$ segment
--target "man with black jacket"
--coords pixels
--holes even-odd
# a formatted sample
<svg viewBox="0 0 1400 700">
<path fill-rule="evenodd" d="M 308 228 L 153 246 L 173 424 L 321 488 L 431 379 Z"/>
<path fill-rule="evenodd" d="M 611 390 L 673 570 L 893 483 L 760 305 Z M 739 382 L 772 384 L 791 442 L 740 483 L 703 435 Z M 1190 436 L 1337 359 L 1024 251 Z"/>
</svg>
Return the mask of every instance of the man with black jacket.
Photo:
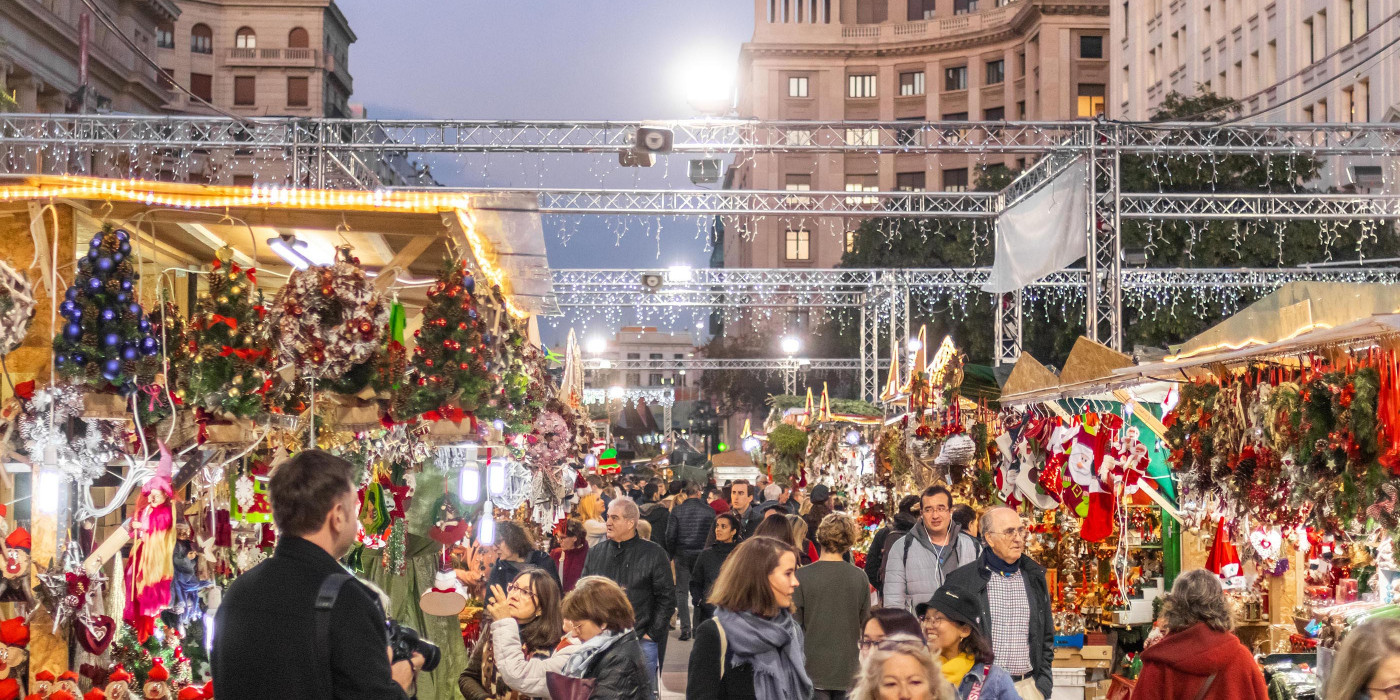
<svg viewBox="0 0 1400 700">
<path fill-rule="evenodd" d="M 899 501 L 897 513 L 894 515 L 892 524 L 882 528 L 875 533 L 868 551 L 865 568 L 870 583 L 879 591 L 884 590 L 884 565 L 892 545 L 912 529 L 919 519 L 917 511 L 921 498 L 917 495 L 907 495 Z"/>
<path fill-rule="evenodd" d="M 610 503 L 607 513 L 607 542 L 590 549 L 583 568 L 583 576 L 598 575 L 610 578 L 625 590 L 635 614 L 635 630 L 647 660 L 649 673 L 655 685 L 668 636 L 671 615 L 675 609 L 675 582 L 665 550 L 654 542 L 640 538 L 636 532 L 640 514 L 636 503 L 629 498 L 619 497 Z"/>
<path fill-rule="evenodd" d="M 716 513 L 700 496 L 699 486 L 686 481 L 677 497 L 679 502 L 671 511 L 667 531 L 666 549 L 674 557 L 677 606 L 680 627 L 680 641 L 689 641 L 692 635 L 692 623 L 690 593 L 690 581 L 692 568 L 708 541 L 716 519 Z"/>
<path fill-rule="evenodd" d="M 259 699 L 269 697 L 377 700 L 408 697 L 421 656 L 391 665 L 385 614 L 377 591 L 351 577 L 340 587 L 330 612 L 317 612 L 316 601 L 324 580 L 333 575 L 349 573 L 336 561 L 348 553 L 358 533 L 359 502 L 353 484 L 357 469 L 349 462 L 319 450 L 307 450 L 275 467 L 268 486 L 274 522 L 281 534 L 273 556 L 239 577 L 227 590 L 217 611 L 211 662 L 217 696 L 225 700 Z M 327 634 L 318 634 L 318 615 L 329 615 Z"/>
<path fill-rule="evenodd" d="M 1028 530 L 1015 510 L 1003 506 L 991 509 L 981 517 L 980 530 L 988 545 L 977 560 L 958 568 L 947 576 L 946 584 L 972 593 L 980 606 L 982 630 L 992 645 L 997 665 L 1010 674 L 1022 699 L 1037 693 L 1048 699 L 1053 689 L 1052 670 L 1055 631 L 1050 605 L 1050 597 L 1044 568 L 1024 554 Z"/>
</svg>

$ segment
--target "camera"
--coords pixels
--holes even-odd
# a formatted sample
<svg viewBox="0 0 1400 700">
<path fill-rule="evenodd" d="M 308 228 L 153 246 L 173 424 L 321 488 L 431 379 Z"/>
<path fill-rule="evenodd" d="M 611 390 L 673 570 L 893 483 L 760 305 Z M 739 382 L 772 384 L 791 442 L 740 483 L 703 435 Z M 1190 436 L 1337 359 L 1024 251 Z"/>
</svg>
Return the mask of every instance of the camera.
<svg viewBox="0 0 1400 700">
<path fill-rule="evenodd" d="M 439 665 L 441 658 L 440 648 L 428 641 L 421 638 L 417 631 L 394 620 L 388 620 L 389 644 L 393 653 L 393 659 L 391 664 L 401 661 L 411 661 L 414 653 L 422 655 L 424 659 L 421 671 L 432 672 Z"/>
</svg>

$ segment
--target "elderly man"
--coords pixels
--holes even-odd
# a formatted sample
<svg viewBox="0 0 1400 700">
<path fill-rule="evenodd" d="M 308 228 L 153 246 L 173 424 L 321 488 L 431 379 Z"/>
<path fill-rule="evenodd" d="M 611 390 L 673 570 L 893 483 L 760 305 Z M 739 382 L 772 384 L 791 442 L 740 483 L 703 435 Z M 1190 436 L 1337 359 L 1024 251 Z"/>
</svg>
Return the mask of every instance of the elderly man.
<svg viewBox="0 0 1400 700">
<path fill-rule="evenodd" d="M 1011 675 L 1021 697 L 1027 700 L 1040 700 L 1051 697 L 1054 628 L 1044 567 L 1024 555 L 1028 529 L 1015 510 L 1005 507 L 989 509 L 980 520 L 981 533 L 988 545 L 979 559 L 956 570 L 948 576 L 946 583 L 974 594 L 980 605 L 982 630 L 992 642 L 996 663 Z"/>
<path fill-rule="evenodd" d="M 657 684 L 660 659 L 664 657 L 664 647 L 672 614 L 675 609 L 675 583 L 665 550 L 658 544 L 638 536 L 637 529 L 640 514 L 637 504 L 628 497 L 619 497 L 610 503 L 607 513 L 606 525 L 607 541 L 589 550 L 581 575 L 600 575 L 611 579 L 624 589 L 635 613 L 635 629 L 647 661 L 654 694 Z"/>
<path fill-rule="evenodd" d="M 921 496 L 921 521 L 892 545 L 885 554 L 885 576 L 882 598 L 884 607 L 902 608 L 912 612 L 918 604 L 927 602 L 953 571 L 977 560 L 980 545 L 970 536 L 961 532 L 961 528 L 952 519 L 952 496 L 948 489 L 939 484 L 925 489 Z M 814 488 L 813 499 L 815 503 L 818 493 Z"/>
</svg>

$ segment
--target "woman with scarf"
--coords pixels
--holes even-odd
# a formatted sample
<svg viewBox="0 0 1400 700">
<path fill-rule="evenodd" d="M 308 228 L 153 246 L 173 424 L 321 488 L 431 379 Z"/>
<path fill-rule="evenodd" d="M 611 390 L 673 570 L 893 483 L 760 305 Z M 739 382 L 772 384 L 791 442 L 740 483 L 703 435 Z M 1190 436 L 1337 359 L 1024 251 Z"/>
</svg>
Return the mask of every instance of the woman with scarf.
<svg viewBox="0 0 1400 700">
<path fill-rule="evenodd" d="M 940 652 L 942 676 L 955 688 L 961 700 L 975 697 L 981 700 L 1020 700 L 1009 673 L 992 664 L 994 655 L 991 643 L 983 633 L 979 624 L 980 610 L 979 604 L 973 594 L 945 585 L 938 589 L 928 603 L 920 603 L 916 608 L 932 648 Z"/>
<path fill-rule="evenodd" d="M 735 548 L 741 538 L 741 524 L 739 518 L 727 511 L 716 516 L 713 533 L 713 543 L 701 552 L 693 567 L 690 580 L 690 589 L 693 600 L 696 601 L 696 626 L 713 616 L 714 608 L 707 601 L 724 563 Z"/>
<path fill-rule="evenodd" d="M 797 580 L 798 554 L 788 542 L 758 535 L 740 544 L 726 561 L 708 601 L 715 606 L 715 616 L 698 626 L 690 659 L 686 694 L 687 700 L 807 700 L 813 696 L 813 685 L 805 669 L 803 631 L 791 612 Z"/>
<path fill-rule="evenodd" d="M 625 592 L 613 581 L 601 576 L 587 576 L 578 580 L 574 589 L 564 600 L 562 610 L 566 632 L 581 642 L 563 667 L 561 675 L 578 679 L 589 679 L 595 682 L 590 698 L 594 700 L 649 700 L 655 696 L 655 689 L 648 673 L 646 661 L 634 630 L 635 614 Z"/>
<path fill-rule="evenodd" d="M 550 697 L 544 675 L 549 671 L 560 671 L 571 654 L 569 650 L 554 652 L 562 636 L 561 594 L 558 585 L 548 573 L 536 568 L 526 568 L 509 585 L 508 591 L 496 585 L 486 611 L 491 620 L 489 634 L 483 634 L 465 670 L 459 677 L 459 689 L 466 700 L 518 700 Z"/>
</svg>

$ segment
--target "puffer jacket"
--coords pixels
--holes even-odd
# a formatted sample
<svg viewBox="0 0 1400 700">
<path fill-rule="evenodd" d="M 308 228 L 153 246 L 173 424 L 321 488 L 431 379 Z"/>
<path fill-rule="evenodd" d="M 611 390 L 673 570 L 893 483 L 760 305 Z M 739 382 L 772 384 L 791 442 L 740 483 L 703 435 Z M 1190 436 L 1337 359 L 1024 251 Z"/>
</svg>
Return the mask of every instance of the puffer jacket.
<svg viewBox="0 0 1400 700">
<path fill-rule="evenodd" d="M 924 525 L 920 522 L 890 547 L 886 555 L 884 587 L 881 594 L 884 607 L 903 608 L 912 612 L 917 604 L 928 601 L 944 582 L 946 576 L 961 566 L 976 561 L 981 549 L 972 537 L 963 533 L 957 523 L 950 523 L 950 538 L 941 563 L 936 555 Z"/>
<path fill-rule="evenodd" d="M 918 523 L 918 518 L 911 513 L 901 512 L 895 515 L 891 525 L 882 528 L 875 533 L 868 551 L 865 568 L 868 577 L 871 583 L 878 590 L 883 590 L 886 556 L 891 546 Z"/>
<path fill-rule="evenodd" d="M 597 683 L 590 697 L 595 700 L 649 700 L 654 697 L 654 681 L 648 677 L 646 660 L 635 631 L 629 629 L 616 641 L 589 661 L 584 673 L 584 678 L 596 679 Z"/>
<path fill-rule="evenodd" d="M 652 528 L 650 540 L 660 545 L 666 546 L 670 512 L 665 503 L 656 502 L 643 505 L 639 508 L 641 517 L 651 524 Z"/>
<path fill-rule="evenodd" d="M 666 529 L 666 551 L 674 557 L 686 554 L 696 554 L 704 549 L 713 529 L 716 518 L 715 512 L 701 498 L 689 498 L 671 509 L 669 522 Z"/>
<path fill-rule="evenodd" d="M 675 584 L 670 562 L 663 548 L 653 542 L 635 536 L 620 543 L 609 539 L 590 549 L 582 572 L 584 576 L 601 575 L 611 579 L 624 589 L 635 613 L 635 628 L 638 638 L 649 636 L 651 640 L 663 643 L 669 630 L 669 622 L 676 605 Z"/>
</svg>

